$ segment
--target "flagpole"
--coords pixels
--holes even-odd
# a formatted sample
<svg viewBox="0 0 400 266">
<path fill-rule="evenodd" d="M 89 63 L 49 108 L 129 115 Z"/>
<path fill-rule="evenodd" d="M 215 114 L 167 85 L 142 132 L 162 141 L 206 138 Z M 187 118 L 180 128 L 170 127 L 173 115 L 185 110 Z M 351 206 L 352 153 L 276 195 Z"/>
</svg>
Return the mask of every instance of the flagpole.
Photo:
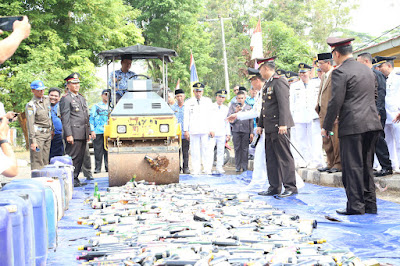
<svg viewBox="0 0 400 266">
<path fill-rule="evenodd" d="M 225 75 L 225 86 L 227 93 L 227 99 L 230 99 L 230 95 L 229 80 L 228 67 L 226 51 L 225 37 L 224 30 L 224 25 L 222 16 L 219 16 L 220 21 L 221 25 L 222 40 L 223 50 L 224 69 Z"/>
</svg>

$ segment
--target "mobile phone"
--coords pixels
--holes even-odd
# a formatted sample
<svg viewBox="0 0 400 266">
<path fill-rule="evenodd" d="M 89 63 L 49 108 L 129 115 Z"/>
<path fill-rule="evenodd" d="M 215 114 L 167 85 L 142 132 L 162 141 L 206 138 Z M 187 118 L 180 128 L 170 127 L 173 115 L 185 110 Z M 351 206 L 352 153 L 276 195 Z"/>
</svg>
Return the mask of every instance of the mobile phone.
<svg viewBox="0 0 400 266">
<path fill-rule="evenodd" d="M 13 23 L 17 20 L 23 21 L 23 16 L 6 16 L 4 17 L 0 17 L 0 30 L 5 31 L 13 31 Z"/>
</svg>

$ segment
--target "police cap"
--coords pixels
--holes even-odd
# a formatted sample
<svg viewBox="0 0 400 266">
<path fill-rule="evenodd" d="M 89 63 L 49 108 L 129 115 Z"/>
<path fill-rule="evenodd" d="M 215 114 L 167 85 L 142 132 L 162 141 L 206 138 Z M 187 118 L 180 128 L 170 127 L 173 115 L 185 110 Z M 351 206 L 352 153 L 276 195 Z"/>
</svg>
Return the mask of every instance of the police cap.
<svg viewBox="0 0 400 266">
<path fill-rule="evenodd" d="M 250 80 L 255 77 L 261 77 L 260 73 L 258 69 L 250 68 L 248 68 L 248 79 Z"/>
<path fill-rule="evenodd" d="M 342 38 L 332 37 L 328 37 L 327 40 L 327 44 L 333 48 L 331 49 L 333 49 L 340 46 L 346 46 L 351 45 L 351 42 L 356 39 L 352 38 Z"/>
<path fill-rule="evenodd" d="M 378 66 L 378 67 L 384 63 L 395 60 L 396 58 L 395 56 L 387 57 L 380 56 L 376 56 L 375 58 L 376 62 L 374 63 L 373 61 L 373 65 Z"/>
<path fill-rule="evenodd" d="M 224 97 L 224 99 L 227 95 L 227 91 L 225 90 L 219 90 L 214 94 L 217 96 Z"/>
<path fill-rule="evenodd" d="M 80 81 L 79 77 L 80 77 L 79 73 L 75 72 L 74 72 L 64 79 L 67 83 L 80 83 Z"/>
<path fill-rule="evenodd" d="M 276 58 L 276 56 L 272 56 L 274 57 L 264 58 L 256 59 L 256 61 L 259 66 L 260 67 L 266 63 L 273 62 L 274 62 L 274 61 Z"/>
<path fill-rule="evenodd" d="M 193 85 L 194 90 L 199 91 L 203 91 L 205 86 L 203 86 L 205 85 L 199 82 L 197 82 L 194 84 Z"/>
<path fill-rule="evenodd" d="M 282 69 L 278 69 L 277 71 L 276 69 L 276 73 L 281 76 L 285 76 L 286 72 L 286 71 Z"/>
<path fill-rule="evenodd" d="M 300 63 L 298 66 L 300 74 L 301 73 L 303 73 L 311 70 L 312 68 L 312 67 L 304 63 Z"/>
</svg>

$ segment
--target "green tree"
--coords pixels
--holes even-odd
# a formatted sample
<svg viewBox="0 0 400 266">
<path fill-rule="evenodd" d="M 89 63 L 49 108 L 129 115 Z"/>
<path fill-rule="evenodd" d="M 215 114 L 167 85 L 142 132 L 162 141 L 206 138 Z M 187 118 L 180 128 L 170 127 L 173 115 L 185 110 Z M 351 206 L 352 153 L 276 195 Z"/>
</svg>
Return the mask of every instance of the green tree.
<svg viewBox="0 0 400 266">
<path fill-rule="evenodd" d="M 178 53 L 179 57 L 173 58 L 174 64 L 169 64 L 168 69 L 170 89 L 174 87 L 179 77 L 181 80 L 181 88 L 188 92 L 191 90 L 190 85 L 190 72 L 189 68 L 191 51 L 193 52 L 200 81 L 203 81 L 204 76 L 210 72 L 210 65 L 214 64 L 214 59 L 209 56 L 213 48 L 209 33 L 205 31 L 204 25 L 198 22 L 199 14 L 203 13 L 202 1 L 180 0 L 131 0 L 127 2 L 133 7 L 141 11 L 141 15 L 137 19 L 137 24 L 143 31 L 143 35 L 145 38 L 145 44 L 148 45 L 172 49 Z M 149 69 L 154 79 L 162 77 L 160 61 L 154 61 L 149 64 Z"/>
<path fill-rule="evenodd" d="M 97 1 L 81 0 L 74 1 L 70 0 L 17 1 L 6 0 L 0 3 L 0 15 L 12 15 L 19 14 L 28 16 L 32 25 L 31 36 L 23 42 L 13 57 L 3 65 L 0 74 L 0 84 L 2 100 L 6 105 L 8 110 L 23 111 L 25 105 L 31 98 L 29 83 L 37 79 L 42 79 L 47 87 L 63 87 L 63 79 L 70 73 L 74 71 L 79 72 L 82 77 L 82 92 L 96 88 L 98 80 L 94 77 L 95 67 L 102 63 L 96 55 L 101 51 L 143 42 L 141 32 L 133 22 L 139 14 L 138 10 L 124 4 L 122 0 L 101 0 Z"/>
</svg>

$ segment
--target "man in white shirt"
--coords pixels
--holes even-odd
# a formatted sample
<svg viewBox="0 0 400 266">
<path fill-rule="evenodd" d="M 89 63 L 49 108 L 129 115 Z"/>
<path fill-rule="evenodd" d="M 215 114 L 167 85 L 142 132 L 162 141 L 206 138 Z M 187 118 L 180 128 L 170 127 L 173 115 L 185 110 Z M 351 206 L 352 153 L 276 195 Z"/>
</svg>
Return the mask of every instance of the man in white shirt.
<svg viewBox="0 0 400 266">
<path fill-rule="evenodd" d="M 295 123 L 294 131 L 292 137 L 293 141 L 292 141 L 304 158 L 304 161 L 296 152 L 292 152 L 296 162 L 297 166 L 315 168 L 320 167 L 324 165 L 322 153 L 322 140 L 320 134 L 320 123 L 319 118 L 315 110 L 315 103 L 317 102 L 319 87 L 320 83 L 318 79 L 310 79 L 310 72 L 312 67 L 304 63 L 299 63 L 299 72 L 300 80 L 291 84 L 290 87 L 290 104 L 292 116 Z"/>
<path fill-rule="evenodd" d="M 265 190 L 269 186 L 268 182 L 266 166 L 265 153 L 265 136 L 264 131 L 259 138 L 258 143 L 256 146 L 254 156 L 254 163 L 253 170 L 252 179 L 250 183 L 246 188 L 246 190 L 253 190 L 260 191 Z M 255 98 L 255 102 L 251 111 L 245 112 L 234 113 L 227 118 L 228 121 L 232 122 L 236 119 L 240 120 L 244 120 L 254 118 L 259 118 L 262 106 L 262 94 L 261 89 L 266 81 L 260 76 L 259 70 L 252 68 L 248 68 L 248 78 L 252 85 L 253 89 L 257 91 Z"/>
<path fill-rule="evenodd" d="M 212 104 L 212 111 L 213 124 L 212 129 L 215 134 L 214 138 L 210 138 L 210 143 L 209 168 L 211 168 L 213 164 L 214 158 L 214 149 L 217 145 L 217 155 L 216 170 L 215 174 L 221 174 L 225 173 L 224 168 L 223 170 L 224 158 L 225 142 L 230 140 L 231 131 L 230 130 L 230 124 L 226 120 L 228 113 L 229 108 L 223 104 L 226 98 L 227 94 L 227 90 L 218 90 L 216 93 L 216 102 Z"/>
<path fill-rule="evenodd" d="M 5 115 L 1 117 L 0 126 L 0 174 L 1 174 L 7 177 L 15 177 L 18 173 L 17 161 L 15 155 L 11 146 L 7 139 L 9 128 L 8 123 L 9 125 L 9 116 Z"/>
<path fill-rule="evenodd" d="M 392 122 L 399 112 L 400 108 L 399 100 L 400 98 L 400 76 L 394 71 L 394 60 L 397 57 L 389 57 L 375 56 L 377 69 L 385 75 L 387 79 L 386 82 L 386 92 L 385 105 L 387 118 L 386 119 L 386 124 L 384 129 L 386 142 L 389 149 L 390 158 L 392 162 L 392 166 L 393 172 L 400 173 L 399 167 L 400 165 L 400 125 Z"/>
<path fill-rule="evenodd" d="M 210 119 L 213 115 L 211 112 L 212 103 L 211 99 L 207 97 L 203 97 L 204 87 L 202 83 L 198 82 L 193 85 L 194 96 L 185 102 L 184 119 L 184 137 L 190 141 L 190 145 L 192 169 L 192 174 L 197 175 L 201 174 L 201 165 L 203 165 L 205 175 L 206 174 L 211 174 L 211 168 L 209 164 L 209 138 L 215 137 L 211 127 Z"/>
</svg>

